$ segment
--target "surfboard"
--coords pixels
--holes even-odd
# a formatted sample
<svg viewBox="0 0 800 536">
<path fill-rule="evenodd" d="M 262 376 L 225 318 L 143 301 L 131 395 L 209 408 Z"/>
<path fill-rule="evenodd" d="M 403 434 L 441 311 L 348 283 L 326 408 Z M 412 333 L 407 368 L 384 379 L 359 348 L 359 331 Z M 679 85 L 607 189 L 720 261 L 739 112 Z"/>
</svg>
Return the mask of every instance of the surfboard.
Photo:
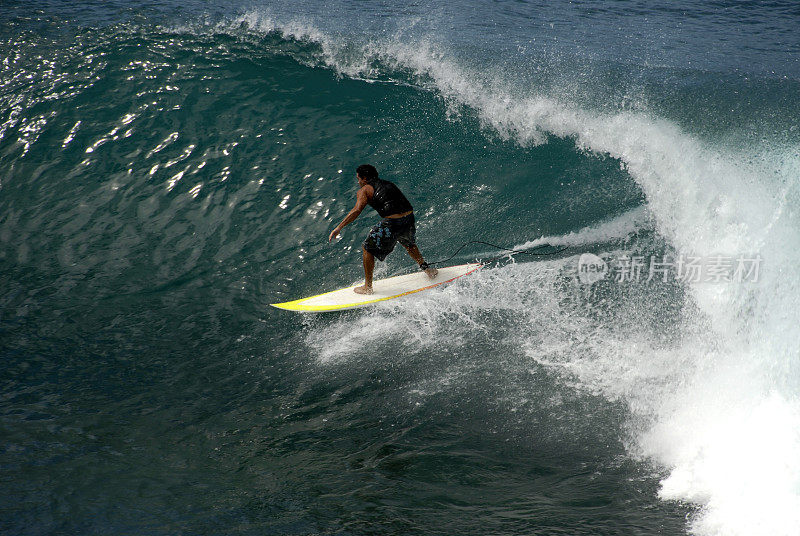
<svg viewBox="0 0 800 536">
<path fill-rule="evenodd" d="M 373 294 L 363 295 L 355 293 L 353 289 L 361 283 L 333 291 L 309 297 L 287 302 L 270 304 L 274 307 L 291 311 L 308 312 L 325 312 L 338 311 L 366 306 L 379 302 L 398 298 L 439 286 L 474 272 L 480 268 L 482 264 L 474 263 L 461 265 L 439 268 L 437 276 L 432 280 L 422 271 L 373 281 Z"/>
</svg>

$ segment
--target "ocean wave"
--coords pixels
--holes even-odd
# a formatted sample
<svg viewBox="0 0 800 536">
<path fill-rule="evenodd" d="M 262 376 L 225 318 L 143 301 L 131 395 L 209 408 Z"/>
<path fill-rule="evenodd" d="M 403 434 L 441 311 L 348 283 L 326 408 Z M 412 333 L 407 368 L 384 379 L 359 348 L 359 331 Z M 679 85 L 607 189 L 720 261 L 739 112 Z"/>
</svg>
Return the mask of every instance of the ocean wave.
<svg viewBox="0 0 800 536">
<path fill-rule="evenodd" d="M 242 28 L 317 45 L 320 62 L 345 77 L 376 79 L 401 71 L 413 82 L 436 92 L 456 115 L 462 106 L 477 114 L 485 128 L 526 148 L 547 142 L 550 135 L 573 140 L 576 146 L 589 154 L 617 158 L 645 194 L 647 211 L 657 231 L 679 255 L 762 255 L 764 268 L 756 284 L 688 284 L 685 289 L 692 304 L 683 320 L 685 326 L 701 324 L 709 329 L 699 333 L 687 328 L 678 347 L 665 352 L 642 331 L 636 352 L 623 350 L 627 339 L 603 323 L 593 325 L 592 361 L 579 357 L 545 361 L 551 367 L 567 368 L 573 376 L 612 396 L 623 396 L 635 417 L 648 424 L 636 429 L 630 451 L 668 467 L 669 475 L 662 483 L 662 498 L 696 502 L 703 508 L 690 524 L 695 534 L 792 534 L 800 522 L 800 438 L 798 434 L 798 348 L 791 331 L 798 325 L 798 284 L 790 274 L 799 260 L 797 252 L 798 155 L 795 147 L 749 146 L 745 152 L 685 132 L 676 124 L 646 111 L 595 111 L 538 88 L 518 87 L 500 78 L 462 66 L 433 40 L 406 41 L 401 34 L 363 44 L 329 35 L 306 23 L 283 23 L 254 11 L 215 27 L 214 32 Z M 609 238 L 609 227 L 548 240 L 552 243 L 586 243 Z M 450 294 L 446 292 L 433 295 L 438 309 Z M 642 373 L 661 379 L 657 390 L 651 381 L 642 381 Z M 508 295 L 502 302 L 513 303 Z"/>
</svg>

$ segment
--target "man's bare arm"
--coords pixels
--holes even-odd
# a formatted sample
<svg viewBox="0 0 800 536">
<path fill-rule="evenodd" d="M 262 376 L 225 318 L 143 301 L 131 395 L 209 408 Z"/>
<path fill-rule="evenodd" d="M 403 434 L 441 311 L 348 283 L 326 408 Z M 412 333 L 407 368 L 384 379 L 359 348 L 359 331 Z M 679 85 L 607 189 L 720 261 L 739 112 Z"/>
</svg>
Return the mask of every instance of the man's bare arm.
<svg viewBox="0 0 800 536">
<path fill-rule="evenodd" d="M 364 186 L 358 191 L 356 203 L 354 207 L 345 217 L 342 221 L 329 235 L 329 242 L 336 236 L 337 236 L 344 227 L 355 221 L 360 214 L 367 205 L 368 203 L 368 195 L 367 190 L 368 186 Z"/>
</svg>

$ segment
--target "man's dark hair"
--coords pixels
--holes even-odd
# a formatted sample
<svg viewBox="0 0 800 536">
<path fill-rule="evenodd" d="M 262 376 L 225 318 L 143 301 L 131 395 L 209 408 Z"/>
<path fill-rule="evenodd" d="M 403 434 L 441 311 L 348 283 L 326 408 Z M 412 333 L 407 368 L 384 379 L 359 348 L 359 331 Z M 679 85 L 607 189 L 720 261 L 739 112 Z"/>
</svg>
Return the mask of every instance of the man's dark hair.
<svg viewBox="0 0 800 536">
<path fill-rule="evenodd" d="M 364 164 L 357 167 L 356 174 L 367 182 L 371 182 L 379 178 L 378 173 L 375 167 L 368 164 Z"/>
</svg>

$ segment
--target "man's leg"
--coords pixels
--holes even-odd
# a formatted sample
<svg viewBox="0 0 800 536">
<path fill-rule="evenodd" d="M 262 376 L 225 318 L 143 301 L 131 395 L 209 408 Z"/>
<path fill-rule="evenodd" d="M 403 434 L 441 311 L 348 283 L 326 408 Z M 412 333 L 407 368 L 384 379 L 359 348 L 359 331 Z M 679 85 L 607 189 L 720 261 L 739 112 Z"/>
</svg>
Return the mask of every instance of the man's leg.
<svg viewBox="0 0 800 536">
<path fill-rule="evenodd" d="M 354 292 L 361 294 L 372 294 L 372 282 L 375 260 L 375 256 L 362 247 L 363 259 L 363 264 L 365 276 L 365 281 L 363 286 L 354 288 Z"/>
<path fill-rule="evenodd" d="M 410 246 L 403 245 L 407 251 L 410 257 L 420 265 L 424 264 L 424 259 L 421 253 L 416 245 Z M 425 272 L 431 279 L 435 278 L 438 272 L 436 268 L 430 267 L 425 270 Z"/>
</svg>

